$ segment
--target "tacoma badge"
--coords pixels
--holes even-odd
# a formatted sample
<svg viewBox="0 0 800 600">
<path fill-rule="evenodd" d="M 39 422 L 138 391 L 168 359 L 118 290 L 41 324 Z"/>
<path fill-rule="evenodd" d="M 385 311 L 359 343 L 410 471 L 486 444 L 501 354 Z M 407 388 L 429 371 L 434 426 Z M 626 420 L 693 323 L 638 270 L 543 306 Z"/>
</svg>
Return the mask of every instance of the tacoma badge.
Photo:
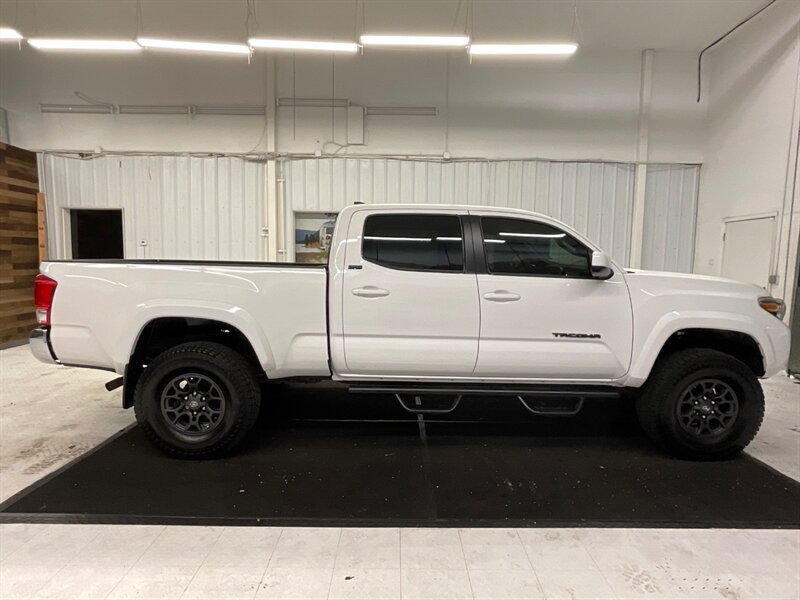
<svg viewBox="0 0 800 600">
<path fill-rule="evenodd" d="M 553 332 L 552 335 L 557 338 L 570 338 L 593 339 L 600 339 L 602 335 L 594 333 L 573 333 Z"/>
</svg>

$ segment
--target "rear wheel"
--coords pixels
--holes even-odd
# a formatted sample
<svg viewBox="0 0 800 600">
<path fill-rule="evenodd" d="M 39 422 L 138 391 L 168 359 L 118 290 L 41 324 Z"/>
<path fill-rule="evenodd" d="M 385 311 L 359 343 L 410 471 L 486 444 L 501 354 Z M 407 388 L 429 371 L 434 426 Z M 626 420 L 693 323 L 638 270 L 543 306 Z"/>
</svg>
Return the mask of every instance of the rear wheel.
<svg viewBox="0 0 800 600">
<path fill-rule="evenodd" d="M 209 342 L 195 342 L 181 345 L 166 351 L 155 358 L 144 371 L 136 387 L 134 407 L 137 421 L 147 437 L 163 450 L 174 456 L 184 458 L 208 458 L 225 454 L 241 443 L 255 423 L 260 405 L 260 390 L 253 367 L 238 353 L 225 346 Z"/>
<path fill-rule="evenodd" d="M 751 442 L 760 428 L 764 413 L 764 401 L 763 392 L 756 376 L 745 364 L 726 354 L 711 349 L 690 349 L 677 352 L 664 358 L 656 365 L 636 401 L 637 412 L 641 425 L 650 438 L 673 456 L 698 460 L 719 460 L 735 456 Z"/>
</svg>

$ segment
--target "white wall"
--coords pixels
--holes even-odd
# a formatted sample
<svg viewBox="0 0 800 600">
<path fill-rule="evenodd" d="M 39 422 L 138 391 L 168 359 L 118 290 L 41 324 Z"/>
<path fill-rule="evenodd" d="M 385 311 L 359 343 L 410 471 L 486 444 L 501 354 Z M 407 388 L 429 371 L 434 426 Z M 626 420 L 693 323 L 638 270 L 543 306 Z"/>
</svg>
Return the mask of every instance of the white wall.
<svg viewBox="0 0 800 600">
<path fill-rule="evenodd" d="M 793 196 L 794 162 L 796 158 L 799 107 L 798 78 L 800 71 L 800 3 L 782 0 L 756 20 L 737 31 L 732 38 L 713 50 L 708 59 L 709 83 L 704 91 L 709 98 L 700 186 L 695 263 L 695 272 L 719 275 L 723 250 L 724 219 L 766 213 L 777 213 L 779 230 L 776 237 L 773 272 L 779 276 L 779 283 L 770 291 L 788 297 L 791 293 L 797 244 L 797 228 L 800 223 L 800 202 Z"/>
<path fill-rule="evenodd" d="M 417 154 L 440 155 L 446 150 L 458 157 L 635 160 L 640 74 L 640 50 L 583 48 L 570 59 L 477 59 L 470 65 L 464 50 L 450 52 L 449 89 L 447 93 L 447 52 L 369 51 L 363 55 L 332 58 L 297 54 L 293 70 L 291 57 L 283 55 L 275 61 L 276 73 L 267 55 L 257 54 L 249 65 L 246 58 L 143 53 L 121 56 L 76 55 L 38 52 L 26 45 L 4 44 L 0 45 L 0 105 L 7 110 L 12 144 L 37 150 L 92 150 L 194 152 L 242 153 L 266 150 L 263 117 L 96 115 L 40 114 L 40 103 L 81 103 L 73 91 L 113 104 L 192 104 L 263 105 L 270 101 L 267 86 L 275 73 L 278 84 L 276 96 L 321 97 L 340 96 L 362 106 L 437 106 L 437 117 L 369 117 L 366 121 L 366 145 L 344 150 L 349 154 Z M 692 52 L 655 52 L 649 161 L 663 162 L 699 162 L 701 158 L 700 127 L 706 106 L 694 104 Z M 336 111 L 335 133 L 331 132 L 331 109 L 278 109 L 277 149 L 282 152 L 312 153 L 330 140 L 345 142 L 344 110 Z"/>
<path fill-rule="evenodd" d="M 446 150 L 459 157 L 635 160 L 641 57 L 639 51 L 586 50 L 568 59 L 541 60 L 475 59 L 471 65 L 464 52 L 450 52 L 449 95 L 447 89 L 447 53 L 395 52 L 369 52 L 362 56 L 336 59 L 332 78 L 331 58 L 297 56 L 294 79 L 289 58 L 278 62 L 278 94 L 284 96 L 321 97 L 336 96 L 364 106 L 437 106 L 438 117 L 367 117 L 366 146 L 348 148 L 350 154 L 441 154 Z M 690 53 L 656 53 L 649 160 L 659 162 L 700 162 L 699 128 L 704 115 L 704 105 L 693 102 L 693 59 Z M 291 107 L 279 109 L 278 148 L 291 152 L 315 150 L 331 139 L 331 109 L 297 108 L 295 124 Z M 346 143 L 344 109 L 336 111 L 335 142 Z"/>
</svg>

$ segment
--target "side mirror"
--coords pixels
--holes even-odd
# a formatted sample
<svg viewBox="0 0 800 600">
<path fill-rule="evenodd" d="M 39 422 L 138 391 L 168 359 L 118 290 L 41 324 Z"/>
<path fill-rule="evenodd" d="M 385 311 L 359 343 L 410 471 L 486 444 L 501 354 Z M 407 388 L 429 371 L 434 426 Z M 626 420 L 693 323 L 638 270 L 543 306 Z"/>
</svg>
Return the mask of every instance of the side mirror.
<svg viewBox="0 0 800 600">
<path fill-rule="evenodd" d="M 602 252 L 593 252 L 591 259 L 591 274 L 593 278 L 601 280 L 606 280 L 612 277 L 614 273 L 609 255 Z"/>
</svg>

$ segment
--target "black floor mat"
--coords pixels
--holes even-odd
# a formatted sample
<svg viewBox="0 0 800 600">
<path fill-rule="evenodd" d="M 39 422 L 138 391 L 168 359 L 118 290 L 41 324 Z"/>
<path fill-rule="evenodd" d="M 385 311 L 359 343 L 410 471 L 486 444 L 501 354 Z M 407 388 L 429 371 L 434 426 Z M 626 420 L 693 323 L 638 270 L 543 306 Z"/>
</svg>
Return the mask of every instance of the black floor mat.
<svg viewBox="0 0 800 600">
<path fill-rule="evenodd" d="M 235 455 L 220 460 L 184 461 L 167 458 L 154 449 L 134 427 L 3 504 L 0 520 L 38 520 L 96 522 L 307 525 L 616 526 L 665 527 L 800 527 L 800 484 L 745 455 L 731 461 L 704 463 L 676 460 L 658 453 L 640 434 L 629 404 L 621 400 L 591 401 L 576 418 L 534 417 L 509 399 L 465 398 L 455 413 L 420 420 L 399 408 L 390 397 L 350 396 L 335 387 L 286 386 L 271 393 L 276 409 L 264 411 L 259 428 Z"/>
</svg>

